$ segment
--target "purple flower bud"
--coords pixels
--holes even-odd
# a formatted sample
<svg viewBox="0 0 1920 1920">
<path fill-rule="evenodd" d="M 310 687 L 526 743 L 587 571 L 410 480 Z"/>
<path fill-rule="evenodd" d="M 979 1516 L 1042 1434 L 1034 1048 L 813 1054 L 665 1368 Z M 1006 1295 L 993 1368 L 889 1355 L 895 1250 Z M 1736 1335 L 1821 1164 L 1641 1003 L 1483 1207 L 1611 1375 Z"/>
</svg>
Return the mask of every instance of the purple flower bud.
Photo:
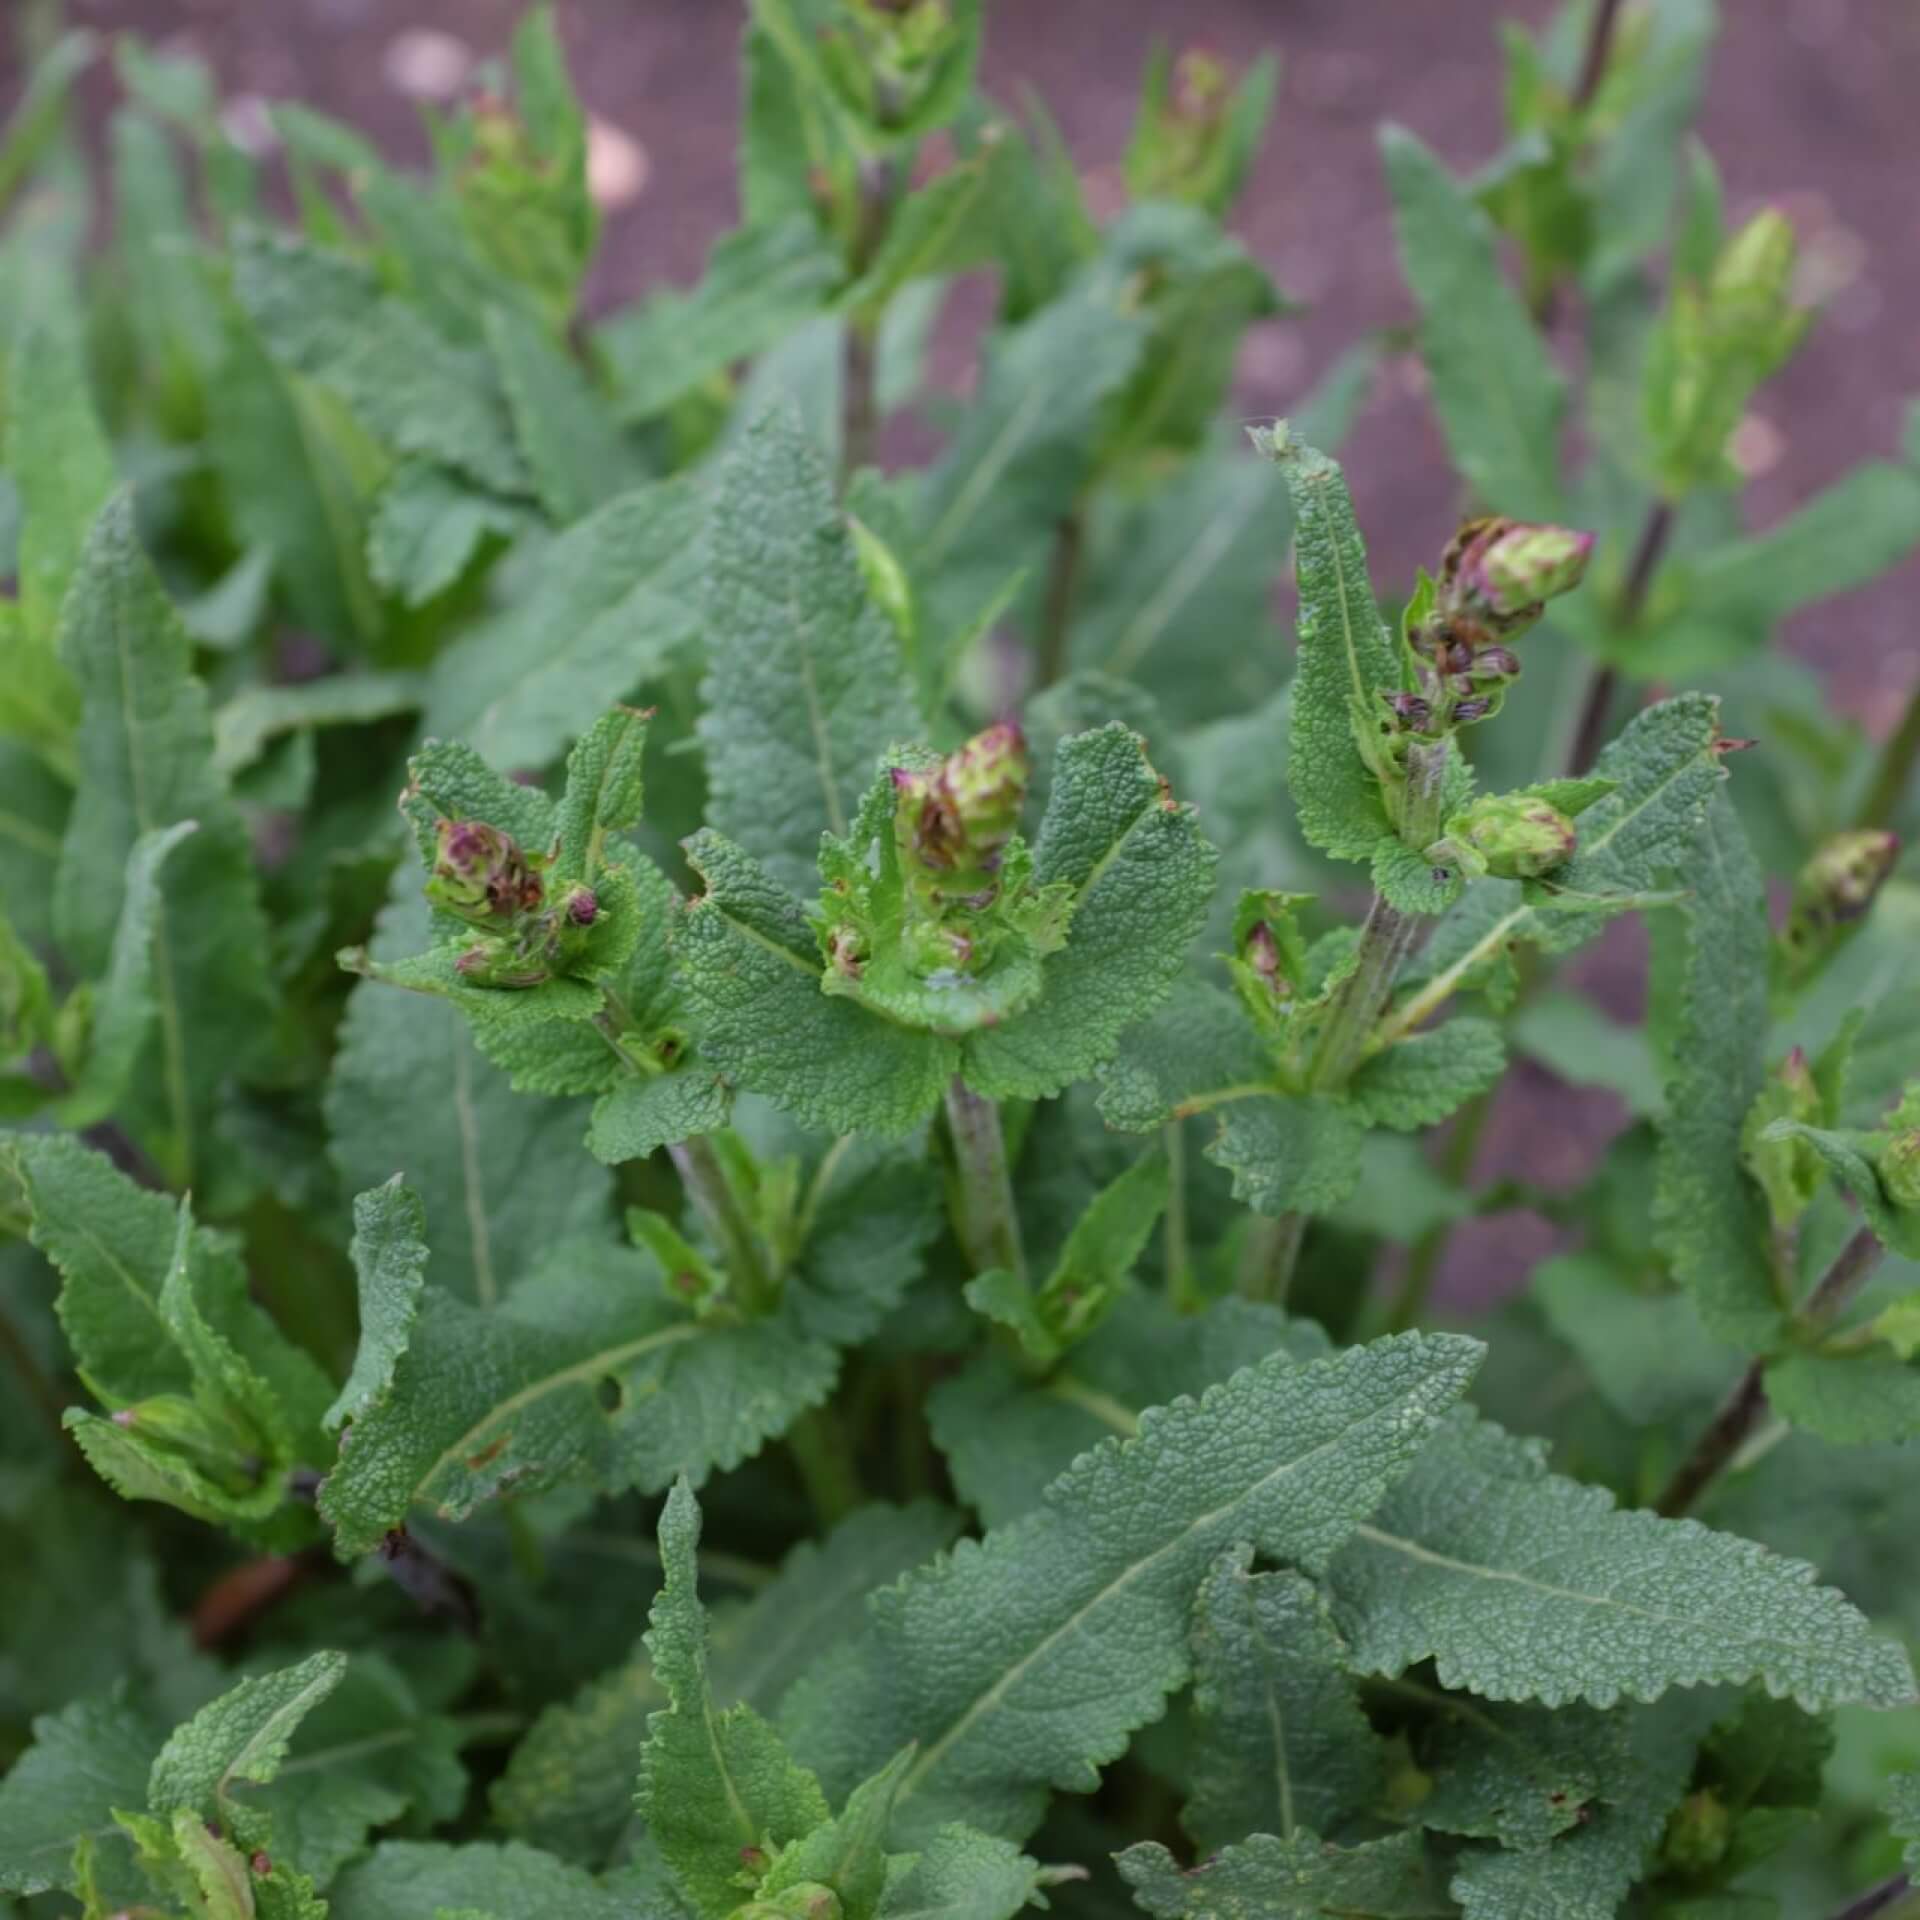
<svg viewBox="0 0 1920 1920">
<path fill-rule="evenodd" d="M 475 925 L 504 925 L 541 904 L 544 889 L 538 874 L 511 836 L 483 822 L 442 819 L 436 825 L 436 861 L 426 892 L 436 905 Z"/>
<path fill-rule="evenodd" d="M 1831 923 L 1846 924 L 1864 917 L 1896 863 L 1901 849 L 1897 834 L 1877 829 L 1858 829 L 1835 835 L 1821 846 L 1803 868 L 1796 883 L 1796 900 L 1819 910 Z"/>
<path fill-rule="evenodd" d="M 1460 700 L 1453 709 L 1453 719 L 1462 724 L 1471 724 L 1485 718 L 1492 708 L 1493 703 L 1489 698 L 1473 697 Z"/>
<path fill-rule="evenodd" d="M 1431 719 L 1431 705 L 1428 700 L 1410 692 L 1396 692 L 1382 694 L 1387 705 L 1404 727 L 1414 731 L 1422 730 Z"/>
<path fill-rule="evenodd" d="M 1521 673 L 1521 664 L 1515 655 L 1505 647 L 1496 645 L 1480 649 L 1475 655 L 1472 668 L 1475 679 L 1483 683 L 1490 679 L 1511 680 Z"/>
<path fill-rule="evenodd" d="M 589 887 L 576 887 L 568 897 L 566 909 L 568 920 L 573 926 L 583 928 L 592 926 L 598 918 L 599 908 L 596 896 Z"/>
</svg>

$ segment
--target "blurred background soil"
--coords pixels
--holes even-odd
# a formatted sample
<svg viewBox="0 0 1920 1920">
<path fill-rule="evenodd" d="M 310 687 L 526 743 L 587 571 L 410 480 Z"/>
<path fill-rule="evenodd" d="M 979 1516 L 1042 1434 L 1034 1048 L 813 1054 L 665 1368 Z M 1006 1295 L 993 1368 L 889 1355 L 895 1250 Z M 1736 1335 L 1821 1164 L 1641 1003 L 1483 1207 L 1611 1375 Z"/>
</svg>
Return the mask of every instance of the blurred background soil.
<svg viewBox="0 0 1920 1920">
<path fill-rule="evenodd" d="M 987 85 L 1004 102 L 1032 87 L 1051 106 L 1097 205 L 1114 202 L 1142 64 L 1155 41 L 1208 44 L 1235 62 L 1277 48 L 1285 63 L 1276 122 L 1235 224 L 1303 311 L 1251 334 L 1240 367 L 1238 405 L 1249 418 L 1285 413 L 1359 334 L 1409 320 L 1373 138 L 1382 120 L 1405 122 L 1460 168 L 1483 161 L 1501 141 L 1499 21 L 1544 22 L 1549 0 L 988 0 Z M 1723 173 L 1732 218 L 1772 200 L 1794 216 L 1825 303 L 1820 325 L 1786 373 L 1763 390 L 1736 440 L 1756 524 L 1768 523 L 1869 455 L 1896 454 L 1908 401 L 1920 386 L 1920 0 L 1721 0 L 1724 22 L 1699 126 Z M 733 223 L 740 0 L 558 0 L 577 80 L 595 120 L 594 173 L 607 221 L 592 301 L 600 309 L 699 274 L 709 244 Z M 70 0 L 69 19 L 103 31 L 130 30 L 201 53 L 219 73 L 236 133 L 260 132 L 262 101 L 295 95 L 367 129 L 397 158 L 425 159 L 417 104 L 457 91 L 476 61 L 502 52 L 522 0 Z M 1457 497 L 1411 356 L 1385 371 L 1344 453 L 1382 586 L 1405 581 L 1448 535 Z M 1789 634 L 1789 644 L 1825 674 L 1839 703 L 1877 734 L 1886 732 L 1920 669 L 1913 604 L 1920 598 L 1920 560 L 1893 577 L 1825 607 Z M 1502 1101 L 1480 1164 L 1557 1185 L 1578 1176 L 1620 1117 L 1611 1099 L 1576 1096 L 1530 1067 Z M 1505 1290 L 1552 1241 L 1545 1221 L 1510 1214 L 1459 1235 L 1442 1285 L 1456 1300 Z M 938 377 L 962 390 L 970 374 L 965 329 L 951 328 Z M 1578 314 L 1562 317 L 1562 349 L 1577 362 Z M 86 103 L 103 116 L 110 85 L 97 75 Z M 19 79 L 0 65 L 0 100 Z"/>
</svg>

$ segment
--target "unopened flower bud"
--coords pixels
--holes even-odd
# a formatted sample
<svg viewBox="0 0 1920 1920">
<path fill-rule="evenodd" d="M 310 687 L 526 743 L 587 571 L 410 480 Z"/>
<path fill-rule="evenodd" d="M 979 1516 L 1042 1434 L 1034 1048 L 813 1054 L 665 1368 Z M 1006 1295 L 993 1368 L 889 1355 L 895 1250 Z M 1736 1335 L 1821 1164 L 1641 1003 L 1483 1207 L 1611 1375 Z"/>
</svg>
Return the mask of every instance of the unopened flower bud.
<svg viewBox="0 0 1920 1920">
<path fill-rule="evenodd" d="M 1411 692 L 1382 693 L 1387 705 L 1406 730 L 1421 731 L 1431 719 L 1431 702 Z"/>
<path fill-rule="evenodd" d="M 436 828 L 437 854 L 427 893 L 436 905 L 475 925 L 506 925 L 541 903 L 543 888 L 538 875 L 511 836 L 481 821 L 456 821 L 442 818 Z"/>
<path fill-rule="evenodd" d="M 1877 1170 L 1881 1185 L 1889 1202 L 1901 1211 L 1920 1211 L 1920 1128 L 1905 1128 L 1890 1135 L 1877 1160 Z"/>
<path fill-rule="evenodd" d="M 1497 617 L 1513 616 L 1575 589 L 1583 578 L 1594 543 L 1594 535 L 1549 525 L 1510 524 L 1496 537 L 1465 557 L 1461 577 L 1464 594 Z"/>
<path fill-rule="evenodd" d="M 1893 833 L 1875 828 L 1846 831 L 1827 840 L 1802 869 L 1796 884 L 1796 904 L 1804 902 L 1834 924 L 1846 924 L 1864 917 L 1898 859 L 1899 841 Z"/>
<path fill-rule="evenodd" d="M 1475 697 L 1459 700 L 1453 710 L 1454 719 L 1463 724 L 1470 724 L 1485 718 L 1493 708 L 1493 701 L 1484 697 Z"/>
<path fill-rule="evenodd" d="M 1476 682 L 1483 684 L 1493 681 L 1509 681 L 1519 676 L 1522 664 L 1508 648 L 1495 645 L 1481 649 L 1474 657 L 1471 669 Z"/>
<path fill-rule="evenodd" d="M 1812 1203 L 1824 1179 L 1823 1166 L 1811 1146 L 1802 1137 L 1769 1138 L 1769 1129 L 1784 1119 L 1813 1127 L 1824 1119 L 1824 1102 L 1805 1052 L 1796 1046 L 1787 1054 L 1757 1094 L 1741 1128 L 1741 1152 L 1744 1165 L 1764 1192 L 1774 1224 L 1784 1230 L 1792 1228 Z"/>
<path fill-rule="evenodd" d="M 1708 1788 L 1691 1793 L 1674 1812 L 1669 1821 L 1663 1845 L 1664 1859 L 1683 1874 L 1699 1874 L 1711 1871 L 1725 1859 L 1733 1836 L 1733 1817 L 1723 1802 Z"/>
<path fill-rule="evenodd" d="M 1030 757 L 1022 730 L 1013 723 L 1001 723 L 975 736 L 949 757 L 942 772 L 963 832 L 980 865 L 991 868 L 1017 827 L 1031 771 Z"/>
<path fill-rule="evenodd" d="M 552 954 L 542 951 L 538 934 L 531 943 L 502 938 L 483 940 L 464 950 L 454 961 L 454 969 L 466 983 L 479 987 L 505 989 L 526 989 L 544 984 L 553 974 Z"/>
<path fill-rule="evenodd" d="M 1790 221 L 1778 209 L 1769 207 L 1759 212 L 1725 243 L 1711 275 L 1710 292 L 1716 303 L 1749 300 L 1773 306 L 1784 303 L 1790 292 L 1797 259 L 1797 237 Z"/>
<path fill-rule="evenodd" d="M 1284 973 L 1279 945 L 1270 924 L 1260 920 L 1250 929 L 1242 946 L 1242 957 L 1276 997 L 1289 997 L 1293 988 Z"/>
<path fill-rule="evenodd" d="M 1575 850 L 1577 835 L 1573 819 L 1539 798 L 1521 794 L 1480 796 L 1465 812 L 1448 822 L 1448 837 L 1472 850 L 1494 875 L 1509 878 L 1535 878 L 1565 863 Z"/>
<path fill-rule="evenodd" d="M 270 1856 L 263 1850 L 257 1850 L 249 1857 L 249 1867 L 256 1876 L 267 1877 L 272 1873 L 272 1862 Z"/>
<path fill-rule="evenodd" d="M 573 889 L 566 902 L 566 912 L 569 923 L 576 927 L 583 928 L 592 926 L 598 918 L 599 908 L 596 894 L 589 888 L 581 886 Z"/>
</svg>

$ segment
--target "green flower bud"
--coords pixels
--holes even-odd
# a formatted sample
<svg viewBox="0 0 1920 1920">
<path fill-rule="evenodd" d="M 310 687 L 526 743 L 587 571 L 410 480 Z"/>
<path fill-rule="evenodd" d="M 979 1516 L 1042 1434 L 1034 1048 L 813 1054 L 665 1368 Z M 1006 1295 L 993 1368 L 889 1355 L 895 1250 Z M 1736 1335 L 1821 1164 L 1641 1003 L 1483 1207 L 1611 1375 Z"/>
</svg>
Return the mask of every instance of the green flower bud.
<svg viewBox="0 0 1920 1920">
<path fill-rule="evenodd" d="M 1532 622 L 1546 601 L 1571 592 L 1582 581 L 1594 543 L 1594 535 L 1552 525 L 1536 525 L 1495 518 L 1464 527 L 1442 563 L 1441 602 L 1444 608 L 1491 620 L 1499 631 L 1512 621 Z"/>
<path fill-rule="evenodd" d="M 839 1897 L 831 1888 L 819 1883 L 800 1883 L 771 1898 L 758 1898 L 734 1909 L 728 1920 L 839 1920 L 843 1910 Z"/>
<path fill-rule="evenodd" d="M 1784 304 L 1790 294 L 1797 258 L 1797 235 L 1785 215 L 1773 207 L 1761 210 L 1725 243 L 1711 275 L 1708 292 L 1716 307 L 1735 302 L 1754 302 L 1773 310 Z"/>
<path fill-rule="evenodd" d="M 1788 978 L 1797 981 L 1814 971 L 1868 913 L 1880 889 L 1896 865 L 1901 847 L 1897 835 L 1881 829 L 1856 829 L 1829 837 L 1799 871 L 1782 937 L 1782 958 Z"/>
<path fill-rule="evenodd" d="M 147 1444 L 179 1458 L 218 1485 L 235 1494 L 250 1492 L 259 1483 L 264 1463 L 247 1438 L 231 1424 L 181 1394 L 161 1394 L 125 1406 L 110 1414 L 111 1423 Z"/>
<path fill-rule="evenodd" d="M 1725 1859 L 1733 1836 L 1733 1815 L 1711 1790 L 1702 1789 L 1689 1795 L 1674 1812 L 1669 1821 L 1662 1849 L 1665 1860 L 1682 1874 L 1695 1875 L 1710 1871 Z"/>
<path fill-rule="evenodd" d="M 1878 1157 L 1876 1167 L 1882 1188 L 1890 1204 L 1903 1211 L 1920 1211 L 1920 1128 L 1908 1128 L 1891 1134 Z"/>
<path fill-rule="evenodd" d="M 1017 828 L 1032 768 L 1024 734 L 1016 724 L 1001 723 L 975 736 L 948 758 L 943 774 L 966 839 L 981 864 L 992 867 Z"/>
<path fill-rule="evenodd" d="M 1785 1057 L 1756 1096 L 1741 1126 L 1741 1156 L 1746 1168 L 1765 1193 L 1774 1224 L 1784 1229 L 1793 1226 L 1811 1205 L 1824 1179 L 1823 1164 L 1803 1138 L 1766 1139 L 1767 1130 L 1781 1119 L 1813 1126 L 1825 1121 L 1825 1104 L 1804 1051 L 1796 1046 Z"/>
<path fill-rule="evenodd" d="M 1508 878 L 1535 878 L 1550 872 L 1570 858 L 1578 842 L 1574 820 L 1547 802 L 1523 793 L 1483 796 L 1447 823 L 1447 838 L 1471 851 L 1491 874 Z"/>
<path fill-rule="evenodd" d="M 432 876 L 426 887 L 427 896 L 437 906 L 476 926 L 506 927 L 541 904 L 544 890 L 538 874 L 511 836 L 483 822 L 440 819 L 436 827 L 436 856 Z"/>
</svg>

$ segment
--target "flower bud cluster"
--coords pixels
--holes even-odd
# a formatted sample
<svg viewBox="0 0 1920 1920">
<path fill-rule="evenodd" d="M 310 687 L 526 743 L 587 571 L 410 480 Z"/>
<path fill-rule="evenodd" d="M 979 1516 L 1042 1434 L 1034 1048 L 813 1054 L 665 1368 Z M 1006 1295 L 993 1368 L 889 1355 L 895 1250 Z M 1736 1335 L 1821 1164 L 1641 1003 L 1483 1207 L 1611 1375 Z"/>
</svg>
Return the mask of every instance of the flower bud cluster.
<svg viewBox="0 0 1920 1920">
<path fill-rule="evenodd" d="M 931 770 L 894 768 L 895 839 L 909 904 L 908 937 L 913 962 L 920 971 L 972 970 L 988 957 L 981 949 L 983 916 L 1000 900 L 1003 862 L 1017 829 L 1030 775 L 1030 756 L 1020 727 L 1006 722 L 976 735 Z"/>
<path fill-rule="evenodd" d="M 545 878 L 550 859 L 527 854 L 510 835 L 483 822 L 442 819 L 436 825 L 436 859 L 425 892 L 434 905 L 473 926 L 483 935 L 456 958 L 455 969 L 471 986 L 522 989 L 538 986 L 566 971 L 600 916 L 600 904 L 592 888 L 579 883 L 550 897 Z"/>
</svg>

